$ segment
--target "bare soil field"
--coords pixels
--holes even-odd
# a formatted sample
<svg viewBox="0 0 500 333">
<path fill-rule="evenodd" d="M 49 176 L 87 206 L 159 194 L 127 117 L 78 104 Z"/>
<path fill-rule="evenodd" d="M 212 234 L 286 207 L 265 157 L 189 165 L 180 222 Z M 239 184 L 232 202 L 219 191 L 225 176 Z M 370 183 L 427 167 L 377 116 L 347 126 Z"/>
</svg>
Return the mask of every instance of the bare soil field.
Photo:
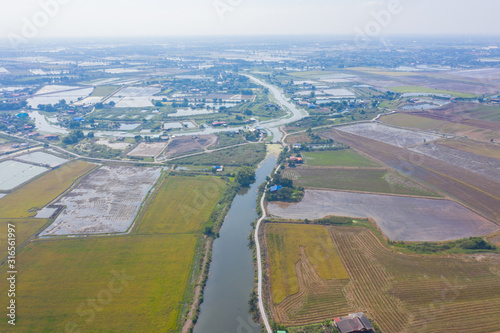
<svg viewBox="0 0 500 333">
<path fill-rule="evenodd" d="M 376 123 L 364 123 L 360 124 L 344 126 L 337 128 L 341 131 L 358 135 L 369 138 L 389 144 L 401 147 L 407 147 L 423 143 L 425 141 L 430 141 L 438 139 L 439 136 L 427 133 L 421 133 L 387 126 Z"/>
<path fill-rule="evenodd" d="M 301 202 L 292 204 L 272 202 L 268 204 L 268 212 L 273 216 L 286 219 L 317 219 L 332 215 L 365 218 L 373 218 L 377 224 L 389 239 L 399 241 L 441 241 L 459 239 L 472 236 L 480 236 L 487 235 L 499 230 L 499 226 L 494 224 L 470 210 L 453 201 L 445 200 L 392 196 L 384 195 L 321 190 L 306 190 L 305 196 Z"/>
<path fill-rule="evenodd" d="M 440 160 L 482 175 L 495 181 L 500 180 L 500 159 L 490 158 L 459 150 L 438 144 L 431 143 L 411 148 L 411 150 Z"/>
<path fill-rule="evenodd" d="M 72 190 L 55 204 L 66 206 L 54 222 L 40 235 L 44 236 L 126 232 L 132 223 L 146 195 L 161 174 L 161 168 L 147 168 L 116 166 L 104 166 L 86 177 Z"/>
<path fill-rule="evenodd" d="M 381 120 L 386 123 L 391 125 L 417 129 L 434 131 L 438 133 L 447 134 L 451 134 L 457 136 L 472 138 L 472 139 L 484 142 L 490 142 L 491 139 L 496 140 L 500 138 L 500 132 L 489 129 L 481 128 L 466 124 L 459 121 L 453 122 L 450 118 L 441 116 L 435 117 L 427 117 L 424 112 L 415 112 L 411 113 L 397 113 L 382 117 Z"/>
<path fill-rule="evenodd" d="M 12 143 L 7 143 L 9 144 L 0 144 L 0 154 L 10 152 L 15 150 L 19 148 L 12 148 Z"/>
<path fill-rule="evenodd" d="M 442 145 L 456 149 L 483 156 L 493 158 L 500 159 L 500 145 L 491 143 L 484 142 L 480 142 L 464 138 L 456 138 L 458 139 L 446 140 L 440 140 L 438 143 Z"/>
<path fill-rule="evenodd" d="M 304 143 L 312 142 L 309 136 L 305 133 L 298 133 L 300 134 L 291 135 L 287 136 L 286 141 L 287 144 Z"/>
<path fill-rule="evenodd" d="M 167 149 L 163 155 L 169 158 L 175 156 L 179 156 L 200 151 L 201 151 L 211 146 L 215 146 L 218 141 L 218 136 L 210 134 L 212 135 L 204 135 L 195 137 L 189 136 L 176 137 L 169 145 Z"/>
<path fill-rule="evenodd" d="M 500 183 L 468 170 L 457 168 L 450 164 L 419 153 L 348 133 L 335 130 L 321 132 L 322 137 L 330 138 L 344 143 L 373 157 L 403 173 L 432 186 L 439 189 L 487 217 L 500 223 Z"/>
<path fill-rule="evenodd" d="M 137 147 L 127 154 L 128 156 L 145 157 L 155 157 L 159 155 L 163 150 L 167 146 L 168 142 L 153 142 L 151 143 L 140 143 Z"/>
</svg>

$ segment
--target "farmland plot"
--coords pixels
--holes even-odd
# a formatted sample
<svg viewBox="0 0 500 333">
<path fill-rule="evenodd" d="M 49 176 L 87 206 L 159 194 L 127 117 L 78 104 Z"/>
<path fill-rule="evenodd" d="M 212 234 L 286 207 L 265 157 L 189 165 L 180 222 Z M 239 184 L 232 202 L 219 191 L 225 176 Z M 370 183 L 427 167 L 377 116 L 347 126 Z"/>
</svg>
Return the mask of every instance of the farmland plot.
<svg viewBox="0 0 500 333">
<path fill-rule="evenodd" d="M 119 91 L 112 96 L 107 102 L 111 102 L 112 101 L 116 103 L 115 107 L 120 108 L 126 108 L 143 107 L 154 106 L 151 102 L 153 96 L 161 91 L 161 89 L 152 87 L 128 87 Z"/>
<path fill-rule="evenodd" d="M 338 130 L 369 138 L 389 144 L 401 147 L 407 147 L 416 145 L 428 141 L 437 140 L 439 136 L 427 133 L 416 132 L 382 125 L 377 123 L 362 123 L 364 124 L 359 124 L 339 127 Z"/>
<path fill-rule="evenodd" d="M 500 328 L 500 297 L 500 256 L 493 254 L 446 256 L 433 256 L 401 254 L 387 249 L 370 230 L 365 228 L 324 226 L 332 242 L 321 240 L 322 250 L 328 255 L 316 257 L 324 259 L 323 265 L 340 267 L 347 272 L 348 278 L 322 277 L 314 266 L 304 256 L 296 262 L 295 270 L 281 276 L 286 281 L 303 281 L 300 291 L 288 297 L 279 304 L 272 304 L 273 316 L 281 325 L 296 326 L 315 323 L 351 312 L 363 311 L 386 333 L 413 332 L 462 332 L 466 326 L 469 333 L 497 332 Z M 317 226 L 304 226 L 300 231 L 301 238 L 294 242 L 291 231 L 296 225 L 281 225 L 279 229 L 273 224 L 266 226 L 267 245 L 271 272 L 282 269 L 281 264 L 292 253 L 272 250 L 278 245 L 282 247 L 288 242 L 291 247 L 300 248 L 304 239 L 309 239 L 318 233 Z M 275 288 L 271 278 L 271 292 Z M 341 265 L 336 264 L 340 257 Z M 310 292 L 316 289 L 316 294 Z"/>
<path fill-rule="evenodd" d="M 154 142 L 150 143 L 141 143 L 133 150 L 130 153 L 126 154 L 130 156 L 143 157 L 155 157 L 160 154 L 167 145 L 169 143 L 165 142 Z"/>
<path fill-rule="evenodd" d="M 160 168 L 146 168 L 115 166 L 103 166 L 95 172 L 86 177 L 80 184 L 55 204 L 66 206 L 54 223 L 43 232 L 43 236 L 108 233 L 126 232 L 132 223 L 146 195 L 159 177 L 161 172 Z"/>
<path fill-rule="evenodd" d="M 303 200 L 299 203 L 294 204 L 276 203 L 268 203 L 268 211 L 271 215 L 287 219 L 317 219 L 332 215 L 365 218 L 373 218 L 388 238 L 399 241 L 441 241 L 459 239 L 471 236 L 482 236 L 498 231 L 500 227 L 453 201 L 443 200 L 358 193 L 318 190 L 306 190 Z"/>
<path fill-rule="evenodd" d="M 218 140 L 218 136 L 211 134 L 213 135 L 204 135 L 196 137 L 196 138 L 189 136 L 175 137 L 168 147 L 164 155 L 167 157 L 173 157 L 196 152 L 201 151 L 211 146 L 217 145 Z"/>
<path fill-rule="evenodd" d="M 481 174 L 484 176 L 497 181 L 500 179 L 500 159 L 496 159 L 482 156 L 441 145 L 430 143 L 432 144 L 422 145 L 412 148 L 411 150 L 424 154 L 462 168 Z"/>
<path fill-rule="evenodd" d="M 67 162 L 67 160 L 56 156 L 54 155 L 43 152 L 32 152 L 34 153 L 30 153 L 20 156 L 16 157 L 18 159 L 25 162 L 39 164 L 46 165 L 52 168 L 58 166 Z"/>
<path fill-rule="evenodd" d="M 8 160 L 0 163 L 0 190 L 10 190 L 49 170 L 48 168 L 43 167 L 20 162 L 16 161 Z"/>
</svg>

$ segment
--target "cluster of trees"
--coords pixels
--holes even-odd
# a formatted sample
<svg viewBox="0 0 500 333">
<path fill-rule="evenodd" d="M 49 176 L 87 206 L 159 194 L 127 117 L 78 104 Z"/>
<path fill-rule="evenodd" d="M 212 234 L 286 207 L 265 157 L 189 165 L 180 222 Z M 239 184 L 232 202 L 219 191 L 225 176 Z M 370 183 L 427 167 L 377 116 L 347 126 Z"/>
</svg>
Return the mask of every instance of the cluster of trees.
<svg viewBox="0 0 500 333">
<path fill-rule="evenodd" d="M 248 187 L 255 182 L 256 178 L 255 172 L 253 168 L 247 166 L 243 166 L 237 174 L 235 180 L 238 183 L 243 187 Z"/>
<path fill-rule="evenodd" d="M 0 109 L 1 111 L 8 110 L 18 110 L 23 108 L 27 106 L 27 102 L 25 101 L 20 101 L 22 102 L 6 103 L 0 103 Z"/>
<path fill-rule="evenodd" d="M 78 142 L 84 138 L 85 138 L 85 136 L 82 130 L 74 130 L 62 140 L 63 143 L 67 145 L 70 145 L 78 143 Z"/>
<path fill-rule="evenodd" d="M 458 250 L 487 251 L 496 251 L 497 247 L 493 244 L 488 242 L 480 237 L 471 237 L 463 239 L 449 242 L 440 243 L 422 242 L 414 242 L 408 243 L 400 241 L 398 242 L 388 241 L 389 244 L 394 245 L 398 247 L 402 247 L 415 252 L 424 253 L 433 253 L 438 252 Z"/>
<path fill-rule="evenodd" d="M 270 186 L 278 185 L 282 187 L 282 188 L 275 192 L 271 192 L 269 188 L 266 198 L 269 201 L 297 202 L 301 201 L 304 195 L 305 190 L 302 186 L 295 187 L 292 180 L 282 176 L 280 171 L 277 171 L 275 174 L 272 182 L 270 182 Z"/>
</svg>

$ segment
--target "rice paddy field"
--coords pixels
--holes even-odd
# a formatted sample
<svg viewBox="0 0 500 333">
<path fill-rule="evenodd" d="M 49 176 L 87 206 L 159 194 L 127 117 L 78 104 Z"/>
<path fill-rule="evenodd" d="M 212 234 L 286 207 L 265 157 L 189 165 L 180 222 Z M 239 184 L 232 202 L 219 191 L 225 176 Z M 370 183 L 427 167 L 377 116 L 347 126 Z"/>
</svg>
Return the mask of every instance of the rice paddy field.
<svg viewBox="0 0 500 333">
<path fill-rule="evenodd" d="M 351 149 L 345 149 L 347 150 L 329 151 L 305 152 L 302 154 L 306 162 L 307 166 L 330 166 L 353 167 L 376 167 L 381 166 L 372 160 L 361 155 L 355 151 Z"/>
<path fill-rule="evenodd" d="M 486 142 L 500 138 L 500 134 L 495 131 L 470 125 L 464 122 L 456 122 L 448 121 L 445 119 L 438 119 L 415 115 L 413 114 L 397 113 L 381 117 L 382 122 L 395 126 L 399 126 L 414 129 L 433 131 L 443 135 L 449 134 L 463 137 L 467 137 L 471 139 Z M 446 119 L 451 120 L 452 119 L 448 118 Z"/>
<path fill-rule="evenodd" d="M 46 165 L 52 168 L 58 166 L 67 162 L 67 160 L 48 153 L 38 151 L 36 152 L 30 153 L 16 157 L 16 159 L 26 162 L 31 163 Z"/>
<path fill-rule="evenodd" d="M 28 218 L 36 215 L 36 210 L 40 209 L 55 199 L 72 185 L 76 181 L 81 177 L 91 171 L 96 165 L 80 161 L 73 161 L 62 166 L 47 173 L 0 199 L 0 216 L 3 218 Z"/>
<path fill-rule="evenodd" d="M 312 188 L 317 188 L 343 190 L 407 195 L 428 196 L 439 196 L 425 187 L 408 178 L 397 173 L 383 168 L 373 169 L 351 169 L 319 167 L 315 168 L 307 168 L 299 167 L 297 168 L 288 168 L 284 173 L 285 177 L 294 180 L 295 185 Z"/>
<path fill-rule="evenodd" d="M 0 162 L 0 190 L 7 191 L 11 190 L 41 174 L 49 170 L 48 168 L 12 160 L 8 160 L 6 161 Z"/>
<path fill-rule="evenodd" d="M 128 230 L 148 193 L 161 175 L 161 168 L 146 168 L 126 166 L 102 166 L 96 171 L 87 176 L 74 188 L 54 204 L 65 207 L 54 222 L 40 235 L 47 236 L 110 233 L 122 233 Z"/>
<path fill-rule="evenodd" d="M 79 330 L 85 332 L 178 332 L 180 317 L 189 296 L 185 293 L 193 263 L 198 235 L 153 235 L 151 236 L 134 236 L 107 238 L 77 239 L 32 242 L 17 255 L 17 269 L 23 273 L 18 275 L 16 300 L 20 307 L 15 328 L 24 332 L 75 332 Z M 7 279 L 1 279 L 0 286 L 1 290 L 7 290 Z M 2 293 L 0 300 L 3 304 L 8 304 L 7 293 Z M 5 315 L 1 322 L 7 326 Z"/>
<path fill-rule="evenodd" d="M 446 256 L 401 254 L 388 250 L 369 229 L 358 227 L 324 227 L 322 234 L 328 233 L 330 239 L 322 243 L 324 247 L 333 247 L 327 253 L 336 253 L 333 258 L 325 256 L 326 264 L 347 272 L 347 279 L 335 277 L 329 279 L 321 276 L 304 254 L 296 261 L 295 270 L 285 272 L 280 265 L 287 260 L 288 253 L 275 251 L 279 244 L 286 243 L 291 247 L 301 248 L 301 239 L 308 239 L 318 232 L 318 226 L 306 226 L 302 229 L 294 226 L 277 229 L 272 225 L 266 225 L 266 234 L 271 276 L 271 290 L 281 287 L 273 284 L 272 271 L 278 271 L 283 280 L 303 280 L 309 283 L 299 284 L 299 291 L 292 294 L 293 289 L 281 303 L 272 305 L 272 315 L 277 322 L 290 327 L 320 322 L 349 313 L 362 311 L 379 326 L 382 332 L 429 332 L 462 331 L 482 333 L 500 331 L 500 297 L 500 255 L 489 254 Z M 315 228 L 308 232 L 307 227 Z"/>
<path fill-rule="evenodd" d="M 464 151 L 445 146 L 445 145 L 431 143 L 411 148 L 412 151 L 415 151 L 451 164 L 460 168 L 464 168 L 468 170 L 482 175 L 495 181 L 500 180 L 500 159 L 487 157 Z"/>
<path fill-rule="evenodd" d="M 388 166 L 418 181 L 429 185 L 441 192 L 446 194 L 494 221 L 500 222 L 500 186 L 498 181 L 494 181 L 479 174 L 462 168 L 458 168 L 449 163 L 403 148 L 349 133 L 335 130 L 321 132 L 322 137 L 330 138 L 343 143 L 379 160 Z"/>
<path fill-rule="evenodd" d="M 418 132 L 397 128 L 387 126 L 376 123 L 364 123 L 360 124 L 344 126 L 337 128 L 341 131 L 358 135 L 400 147 L 408 147 L 438 139 L 439 136 L 428 133 Z"/>
<path fill-rule="evenodd" d="M 15 227 L 16 233 L 16 241 L 19 246 L 21 244 L 28 239 L 48 221 L 44 219 L 6 219 L 0 218 L 0 258 L 0 263 L 7 255 L 7 235 L 8 225 L 12 223 Z"/>
<path fill-rule="evenodd" d="M 314 313 L 309 313 L 311 320 L 324 316 L 339 306 L 346 308 L 347 304 L 340 291 L 347 283 L 348 276 L 338 255 L 334 249 L 333 245 L 325 228 L 321 226 L 315 226 L 284 224 L 266 224 L 266 241 L 268 253 L 268 273 L 270 277 L 272 301 L 275 312 L 275 317 L 281 322 L 286 322 L 293 318 L 300 318 L 306 311 L 301 307 L 311 310 L 315 303 L 315 298 L 321 299 L 321 294 L 331 296 L 331 303 L 322 307 L 317 307 Z M 295 303 L 300 303 L 302 297 L 311 302 L 300 307 Z M 336 284 L 321 283 L 320 282 L 338 280 Z M 335 294 L 335 290 L 339 290 L 339 296 Z M 340 300 L 340 304 L 335 301 Z"/>
<path fill-rule="evenodd" d="M 140 234 L 160 234 L 183 233 L 199 233 L 208 221 L 211 213 L 217 204 L 221 195 L 225 189 L 225 182 L 219 178 L 203 176 L 193 177 L 169 176 L 161 185 L 154 199 L 148 207 L 137 228 L 136 232 Z"/>
</svg>

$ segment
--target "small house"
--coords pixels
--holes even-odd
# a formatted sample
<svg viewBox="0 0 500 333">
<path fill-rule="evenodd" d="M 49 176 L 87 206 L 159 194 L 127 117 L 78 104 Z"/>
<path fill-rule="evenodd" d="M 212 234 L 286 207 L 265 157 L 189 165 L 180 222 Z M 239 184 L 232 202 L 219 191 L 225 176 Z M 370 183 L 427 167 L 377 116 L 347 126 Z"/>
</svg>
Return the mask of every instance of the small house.
<svg viewBox="0 0 500 333">
<path fill-rule="evenodd" d="M 49 140 L 55 140 L 53 141 L 59 140 L 59 136 L 57 135 L 46 135 L 45 134 L 44 139 Z"/>
<path fill-rule="evenodd" d="M 302 164 L 303 162 L 303 158 L 301 157 L 292 156 L 288 159 L 290 159 L 290 161 L 295 163 Z"/>
<path fill-rule="evenodd" d="M 72 121 L 83 122 L 84 120 L 84 118 L 82 117 L 76 117 L 72 119 L 74 120 Z"/>
<path fill-rule="evenodd" d="M 224 170 L 224 166 L 213 166 L 212 169 L 213 169 L 217 172 L 223 172 Z"/>
<path fill-rule="evenodd" d="M 278 191 L 283 188 L 283 187 L 279 185 L 275 185 L 270 187 L 270 192 L 273 193 Z"/>
<path fill-rule="evenodd" d="M 364 313 L 360 312 L 358 313 L 354 313 L 350 314 L 346 317 L 334 318 L 335 324 L 340 333 L 349 333 L 374 332 L 374 328 L 373 326 Z"/>
<path fill-rule="evenodd" d="M 293 145 L 293 149 L 301 149 L 301 147 L 302 147 L 300 143 L 296 143 L 294 144 Z"/>
</svg>

